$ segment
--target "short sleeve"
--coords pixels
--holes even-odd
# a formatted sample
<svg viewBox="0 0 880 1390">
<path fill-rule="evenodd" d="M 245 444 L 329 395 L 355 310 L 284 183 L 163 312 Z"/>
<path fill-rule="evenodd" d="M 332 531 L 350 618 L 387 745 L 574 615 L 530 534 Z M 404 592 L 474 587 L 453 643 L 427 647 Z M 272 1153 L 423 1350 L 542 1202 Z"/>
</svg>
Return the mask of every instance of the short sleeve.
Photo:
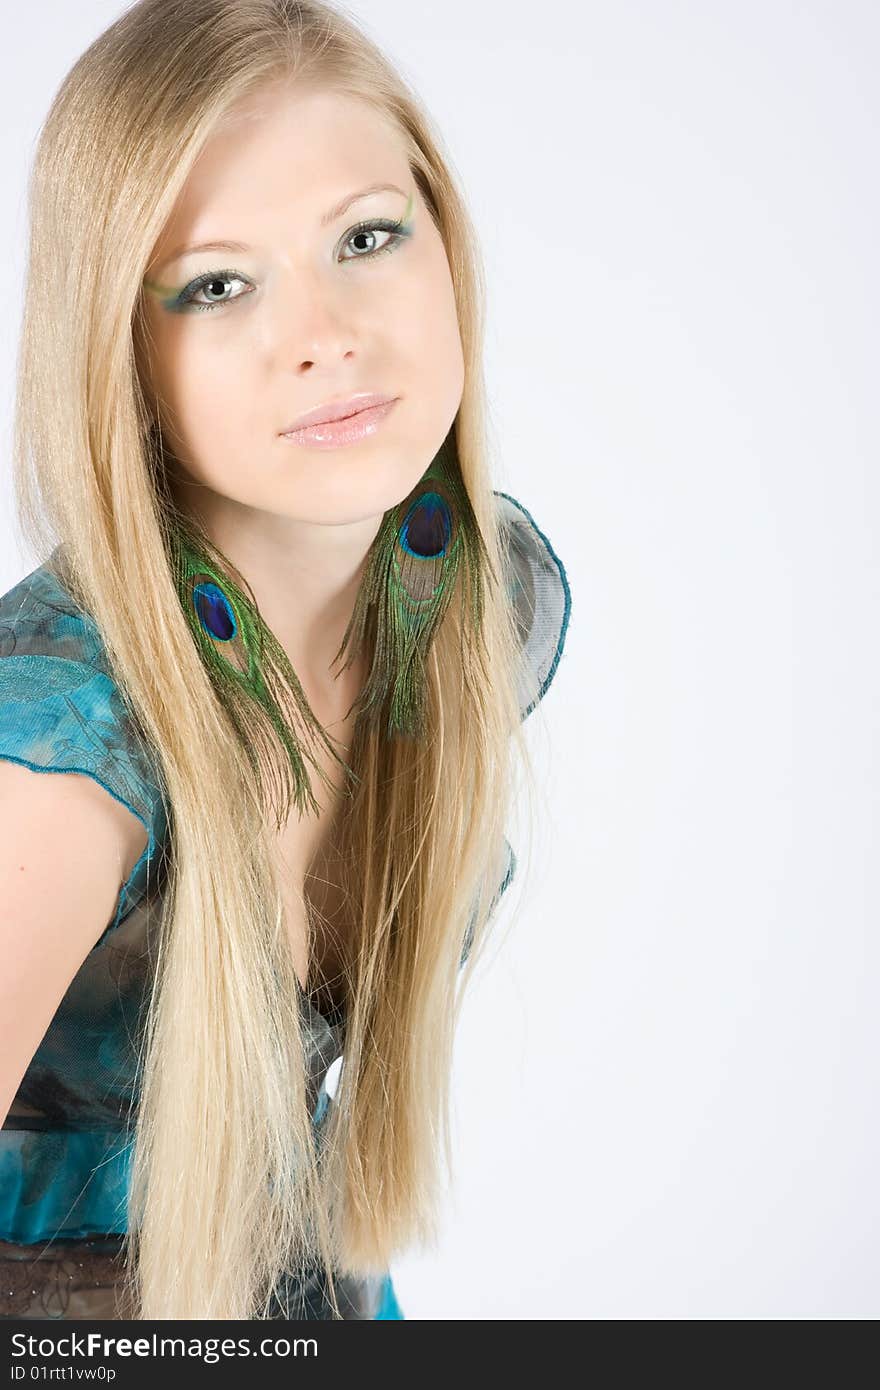
<svg viewBox="0 0 880 1390">
<path fill-rule="evenodd" d="M 521 716 L 524 720 L 543 698 L 558 668 L 564 648 L 571 606 L 570 587 L 564 566 L 547 537 L 523 505 L 504 492 L 496 492 L 501 537 L 506 567 L 505 579 L 514 608 L 523 656 L 519 687 Z"/>
<path fill-rule="evenodd" d="M 487 918 L 493 915 L 504 893 L 510 885 L 515 875 L 518 861 L 515 853 L 510 843 L 505 836 L 502 847 L 503 863 L 502 871 L 487 913 Z M 466 931 L 459 962 L 459 969 L 464 965 L 469 955 L 473 941 L 476 919 L 476 907 L 471 913 Z"/>
<path fill-rule="evenodd" d="M 118 896 L 115 913 L 96 946 L 131 913 L 146 891 L 148 872 L 158 853 L 166 829 L 164 803 L 145 744 L 136 732 L 116 685 L 103 664 L 94 625 L 90 624 L 44 566 L 0 599 L 0 756 L 39 772 L 73 772 L 91 777 L 139 819 L 148 832 L 148 844 Z"/>
<path fill-rule="evenodd" d="M 525 719 L 545 694 L 557 669 L 563 652 L 571 605 L 570 589 L 565 569 L 547 537 L 524 507 L 508 494 L 496 491 L 500 537 L 505 570 L 504 579 L 513 606 L 522 654 L 518 685 L 521 718 Z M 508 840 L 504 837 L 498 881 L 488 912 L 490 918 L 516 874 L 518 858 Z M 468 958 L 473 940 L 477 912 L 474 907 L 467 927 L 460 957 L 460 968 Z"/>
</svg>

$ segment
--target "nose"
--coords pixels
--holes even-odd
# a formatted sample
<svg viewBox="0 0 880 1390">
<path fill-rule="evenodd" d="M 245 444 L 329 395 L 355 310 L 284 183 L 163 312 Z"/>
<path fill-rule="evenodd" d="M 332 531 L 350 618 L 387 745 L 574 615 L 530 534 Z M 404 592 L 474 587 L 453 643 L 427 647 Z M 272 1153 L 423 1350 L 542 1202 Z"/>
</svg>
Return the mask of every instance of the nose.
<svg viewBox="0 0 880 1390">
<path fill-rule="evenodd" d="M 347 297 L 344 285 L 333 283 L 318 271 L 306 275 L 300 270 L 296 274 L 278 272 L 271 310 L 267 317 L 272 351 L 283 369 L 300 372 L 323 367 L 332 368 L 353 355 L 360 343 L 360 331 L 351 297 Z"/>
</svg>

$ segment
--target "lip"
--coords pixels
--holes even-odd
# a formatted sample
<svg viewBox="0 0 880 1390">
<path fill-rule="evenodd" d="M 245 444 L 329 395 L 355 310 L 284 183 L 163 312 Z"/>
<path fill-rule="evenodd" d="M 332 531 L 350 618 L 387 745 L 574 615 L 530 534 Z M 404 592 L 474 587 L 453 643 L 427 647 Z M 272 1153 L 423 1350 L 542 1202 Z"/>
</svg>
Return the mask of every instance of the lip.
<svg viewBox="0 0 880 1390">
<path fill-rule="evenodd" d="M 331 449 L 359 442 L 375 434 L 380 428 L 385 418 L 393 409 L 399 398 L 373 397 L 377 403 L 333 419 L 326 419 L 283 432 L 280 437 L 284 442 L 307 447 L 322 449 Z"/>
<path fill-rule="evenodd" d="M 375 392 L 361 392 L 344 399 L 334 398 L 305 413 L 283 429 L 280 433 L 286 435 L 312 425 L 316 425 L 349 417 L 368 408 L 384 404 L 396 399 L 385 393 Z"/>
</svg>

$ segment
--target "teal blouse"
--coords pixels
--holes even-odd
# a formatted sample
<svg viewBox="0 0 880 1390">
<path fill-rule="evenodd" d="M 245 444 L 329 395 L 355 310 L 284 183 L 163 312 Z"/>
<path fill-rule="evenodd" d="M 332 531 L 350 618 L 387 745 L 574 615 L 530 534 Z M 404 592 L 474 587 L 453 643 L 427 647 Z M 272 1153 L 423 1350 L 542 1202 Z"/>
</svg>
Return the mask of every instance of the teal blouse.
<svg viewBox="0 0 880 1390">
<path fill-rule="evenodd" d="M 126 1231 L 130 1151 L 125 1142 L 124 1123 L 133 1104 L 137 1029 L 149 979 L 147 946 L 151 922 L 156 922 L 167 878 L 168 819 L 161 777 L 147 743 L 119 695 L 96 624 L 74 602 L 53 566 L 57 551 L 0 599 L 0 756 L 41 772 L 76 772 L 93 778 L 143 822 L 148 834 L 147 847 L 119 892 L 114 914 L 73 979 L 25 1073 L 0 1132 L 0 1240 L 24 1244 Z M 564 567 L 526 509 L 508 494 L 497 492 L 508 587 L 515 608 L 523 655 L 520 695 L 522 719 L 532 711 L 554 677 L 563 649 L 570 611 L 570 591 Z M 332 1067 L 342 1055 L 344 1020 L 319 1011 L 303 991 L 301 1004 L 308 1027 L 310 1101 L 314 1123 L 320 1124 L 332 1097 Z M 517 857 L 505 840 L 507 858 L 495 894 L 496 903 L 514 876 Z M 389 1310 L 394 1293 L 385 1282 L 380 1293 Z M 469 927 L 461 958 L 466 959 L 472 935 Z M 391 1310 L 377 1316 L 402 1316 Z"/>
</svg>

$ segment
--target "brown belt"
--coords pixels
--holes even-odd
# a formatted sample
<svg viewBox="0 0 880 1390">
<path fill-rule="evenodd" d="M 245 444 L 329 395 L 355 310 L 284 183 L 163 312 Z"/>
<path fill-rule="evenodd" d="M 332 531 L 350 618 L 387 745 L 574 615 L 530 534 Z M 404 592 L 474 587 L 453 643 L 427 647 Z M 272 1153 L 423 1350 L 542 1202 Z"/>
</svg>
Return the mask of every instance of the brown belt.
<svg viewBox="0 0 880 1390">
<path fill-rule="evenodd" d="M 75 1319 L 129 1319 L 133 1315 L 123 1295 L 122 1235 L 111 1234 L 79 1239 L 57 1238 L 48 1243 L 17 1244 L 0 1240 L 0 1318 Z"/>
</svg>

